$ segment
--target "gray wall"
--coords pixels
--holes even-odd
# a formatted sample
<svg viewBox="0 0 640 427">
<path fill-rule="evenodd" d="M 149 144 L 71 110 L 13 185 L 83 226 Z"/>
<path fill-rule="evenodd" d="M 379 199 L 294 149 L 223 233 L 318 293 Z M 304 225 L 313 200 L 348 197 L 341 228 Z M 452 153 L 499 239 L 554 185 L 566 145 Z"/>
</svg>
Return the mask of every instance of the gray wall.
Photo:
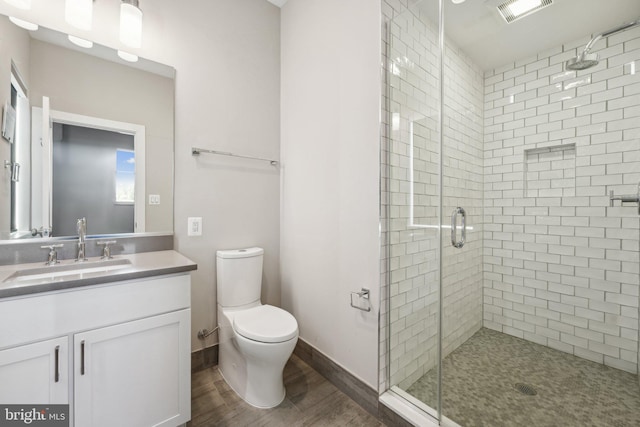
<svg viewBox="0 0 640 427">
<path fill-rule="evenodd" d="M 54 236 L 76 236 L 76 218 L 87 217 L 87 234 L 130 233 L 134 232 L 134 204 L 115 204 L 116 149 L 134 150 L 134 136 L 108 131 L 54 123 L 53 140 L 53 178 L 52 227 Z"/>
</svg>

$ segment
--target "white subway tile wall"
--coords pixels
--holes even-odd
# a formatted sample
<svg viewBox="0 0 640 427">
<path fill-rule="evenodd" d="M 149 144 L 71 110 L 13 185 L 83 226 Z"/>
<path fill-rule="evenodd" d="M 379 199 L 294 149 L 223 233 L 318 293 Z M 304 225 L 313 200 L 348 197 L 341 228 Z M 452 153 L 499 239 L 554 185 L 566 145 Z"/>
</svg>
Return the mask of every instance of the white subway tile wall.
<svg viewBox="0 0 640 427">
<path fill-rule="evenodd" d="M 483 73 L 463 51 L 446 39 L 445 47 L 444 92 L 443 223 L 445 224 L 457 207 L 462 207 L 466 212 L 466 242 L 462 248 L 455 248 L 452 244 L 452 237 L 449 229 L 443 229 L 443 269 L 442 274 L 443 288 L 443 356 L 447 355 L 467 340 L 482 327 L 483 213 Z M 460 240 L 460 230 L 455 239 Z"/>
<path fill-rule="evenodd" d="M 558 146 L 524 150 L 524 173 L 525 197 L 571 197 L 575 196 L 575 161 L 576 153 L 575 144 L 566 144 Z"/>
<path fill-rule="evenodd" d="M 445 220 L 458 205 L 468 212 L 468 242 L 462 250 L 451 247 L 449 229 L 443 229 L 443 355 L 450 353 L 483 326 L 636 374 L 638 370 L 638 308 L 640 280 L 640 219 L 636 206 L 610 205 L 609 190 L 617 195 L 637 193 L 640 180 L 640 27 L 608 37 L 598 43 L 601 63 L 585 71 L 564 71 L 563 62 L 577 54 L 589 40 L 590 36 L 483 73 L 465 54 L 447 40 L 445 54 L 444 151 L 443 214 Z M 383 24 L 383 87 L 381 136 L 382 274 L 380 333 L 380 392 L 395 384 L 405 389 L 437 364 L 438 265 L 437 250 L 439 143 L 438 112 L 440 104 L 439 57 L 435 22 L 409 0 L 382 0 Z"/>
<path fill-rule="evenodd" d="M 561 62 L 578 54 L 590 37 L 557 47 L 551 51 L 485 73 L 484 168 L 484 326 L 632 373 L 638 370 L 639 230 L 638 206 L 615 204 L 610 208 L 609 190 L 617 195 L 637 193 L 640 180 L 640 73 L 635 73 L 635 64 L 640 64 L 640 27 L 601 40 L 597 45 L 601 60 L 597 66 L 583 71 L 564 71 Z"/>
</svg>

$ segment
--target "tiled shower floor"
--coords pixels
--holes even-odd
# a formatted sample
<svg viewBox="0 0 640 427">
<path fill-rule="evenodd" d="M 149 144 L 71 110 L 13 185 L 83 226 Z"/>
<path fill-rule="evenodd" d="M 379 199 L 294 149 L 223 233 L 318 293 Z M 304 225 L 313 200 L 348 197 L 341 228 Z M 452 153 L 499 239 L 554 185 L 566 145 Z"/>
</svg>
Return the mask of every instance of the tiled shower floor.
<svg viewBox="0 0 640 427">
<path fill-rule="evenodd" d="M 443 360 L 443 414 L 464 427 L 534 426 L 583 427 L 640 427 L 640 388 L 637 376 L 501 333 L 483 328 Z M 426 374 L 408 388 L 407 392 L 433 407 L 435 403 L 437 374 L 434 369 Z M 537 395 L 525 395 L 515 389 L 515 383 L 523 383 L 531 386 L 537 391 Z"/>
</svg>

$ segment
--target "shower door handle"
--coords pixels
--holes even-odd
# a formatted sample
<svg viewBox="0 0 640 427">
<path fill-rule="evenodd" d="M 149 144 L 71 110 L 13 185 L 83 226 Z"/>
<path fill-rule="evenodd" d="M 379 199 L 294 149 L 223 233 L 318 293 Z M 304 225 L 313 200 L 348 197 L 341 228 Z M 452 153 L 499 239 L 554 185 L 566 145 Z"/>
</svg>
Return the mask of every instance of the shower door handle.
<svg viewBox="0 0 640 427">
<path fill-rule="evenodd" d="M 462 207 L 458 207 L 454 209 L 451 218 L 451 241 L 452 245 L 456 248 L 461 248 L 464 246 L 466 238 L 466 211 Z M 461 231 L 461 239 L 457 241 L 457 218 L 460 213 L 462 218 L 461 223 L 462 230 Z"/>
</svg>

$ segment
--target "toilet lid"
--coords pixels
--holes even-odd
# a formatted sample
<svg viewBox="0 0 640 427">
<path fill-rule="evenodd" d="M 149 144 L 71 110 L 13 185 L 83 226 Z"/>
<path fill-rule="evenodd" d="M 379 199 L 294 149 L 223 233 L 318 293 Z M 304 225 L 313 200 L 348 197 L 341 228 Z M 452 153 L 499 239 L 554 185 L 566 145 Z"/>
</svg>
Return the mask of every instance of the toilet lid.
<svg viewBox="0 0 640 427">
<path fill-rule="evenodd" d="M 235 331 L 244 337 L 255 341 L 267 343 L 274 343 L 287 341 L 297 336 L 298 332 L 298 327 L 296 319 L 288 312 L 279 308 L 268 305 L 262 305 L 250 309 L 244 310 L 234 316 L 233 325 Z"/>
</svg>

